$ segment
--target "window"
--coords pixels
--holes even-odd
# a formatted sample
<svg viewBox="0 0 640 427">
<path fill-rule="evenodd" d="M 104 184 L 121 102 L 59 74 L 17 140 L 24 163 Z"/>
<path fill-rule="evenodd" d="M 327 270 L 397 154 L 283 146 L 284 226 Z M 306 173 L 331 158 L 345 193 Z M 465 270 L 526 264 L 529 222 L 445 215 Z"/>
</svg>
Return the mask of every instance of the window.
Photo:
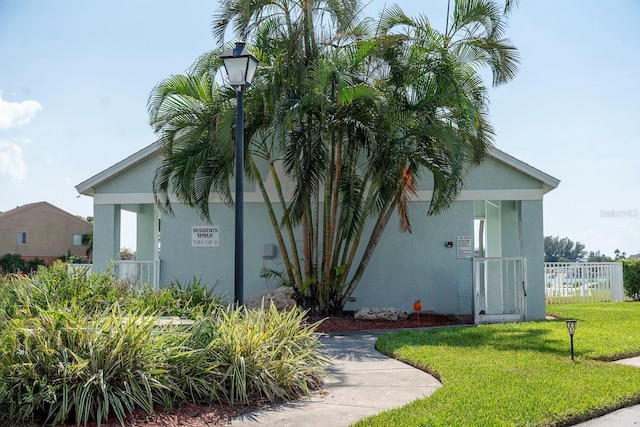
<svg viewBox="0 0 640 427">
<path fill-rule="evenodd" d="M 89 244 L 89 236 L 86 234 L 74 234 L 73 237 L 73 244 L 76 246 L 85 246 Z"/>
<path fill-rule="evenodd" d="M 17 244 L 20 245 L 26 245 L 27 241 L 27 233 L 24 231 L 21 231 L 17 232 Z"/>
</svg>

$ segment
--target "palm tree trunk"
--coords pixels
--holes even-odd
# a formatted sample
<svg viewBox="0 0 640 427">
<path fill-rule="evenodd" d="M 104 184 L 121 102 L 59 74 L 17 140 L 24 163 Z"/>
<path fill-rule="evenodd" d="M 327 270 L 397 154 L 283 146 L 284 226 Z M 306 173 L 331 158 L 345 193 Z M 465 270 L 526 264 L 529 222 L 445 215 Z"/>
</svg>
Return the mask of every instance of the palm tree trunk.
<svg viewBox="0 0 640 427">
<path fill-rule="evenodd" d="M 289 239 L 293 260 L 295 279 L 292 283 L 296 284 L 299 289 L 303 281 L 302 271 L 299 260 L 298 254 L 298 250 L 295 238 L 295 233 L 288 221 L 285 220 L 285 225 Z M 274 180 L 274 185 L 276 189 L 280 203 L 283 214 L 286 212 L 287 208 L 279 176 L 273 164 L 273 161 L 269 155 L 267 158 L 271 174 Z M 280 223 L 273 228 L 276 229 L 280 229 Z M 291 262 L 291 258 L 286 261 Z"/>
<path fill-rule="evenodd" d="M 329 242 L 330 250 L 328 258 L 330 265 L 336 265 L 333 262 L 336 257 L 335 255 L 339 252 L 340 239 L 336 222 L 337 218 L 339 193 L 339 182 L 341 178 L 343 139 L 340 113 L 338 112 L 337 120 L 338 126 L 338 132 L 335 157 L 335 171 L 334 176 L 331 215 L 331 241 Z M 338 90 L 337 83 L 334 83 L 334 89 L 336 100 L 336 108 L 339 109 Z"/>
<path fill-rule="evenodd" d="M 288 253 L 273 207 L 267 192 L 262 178 L 255 162 L 252 156 L 248 156 L 249 163 L 260 189 L 274 232 L 275 232 L 277 241 L 281 251 L 288 279 L 293 287 L 298 290 Z"/>
<path fill-rule="evenodd" d="M 333 171 L 335 167 L 335 150 L 334 135 L 325 135 L 324 140 L 330 140 L 330 145 L 329 166 L 326 171 L 326 176 L 324 184 L 323 213 L 323 230 L 322 253 L 322 286 L 326 287 L 330 283 L 331 277 L 331 267 L 330 263 L 331 259 L 330 253 L 332 246 L 332 222 L 331 213 L 333 188 L 336 184 L 333 180 Z"/>
</svg>

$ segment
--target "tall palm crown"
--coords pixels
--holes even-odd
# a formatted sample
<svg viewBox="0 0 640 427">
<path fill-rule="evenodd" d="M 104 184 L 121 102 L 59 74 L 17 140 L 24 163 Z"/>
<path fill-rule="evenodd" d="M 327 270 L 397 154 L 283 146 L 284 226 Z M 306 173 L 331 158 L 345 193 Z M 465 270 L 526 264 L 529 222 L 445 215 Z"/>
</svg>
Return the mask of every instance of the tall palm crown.
<svg viewBox="0 0 640 427">
<path fill-rule="evenodd" d="M 514 78 L 518 61 L 517 52 L 505 37 L 505 9 L 492 0 L 457 0 L 452 4 L 444 33 L 433 28 L 425 16 L 408 18 L 397 5 L 383 10 L 377 20 L 362 17 L 362 3 L 358 0 L 296 0 L 262 1 L 226 0 L 214 16 L 212 27 L 220 47 L 200 57 L 186 76 L 173 76 L 157 85 L 149 99 L 150 122 L 158 133 L 164 159 L 153 182 L 158 202 L 170 210 L 168 193 L 175 193 L 183 203 L 197 207 L 207 219 L 209 191 L 218 192 L 224 201 L 231 203 L 229 184 L 233 169 L 234 91 L 216 84 L 225 33 L 230 26 L 237 37 L 250 41 L 261 65 L 246 98 L 246 175 L 256 182 L 262 192 L 285 263 L 283 278 L 310 302 L 326 311 L 341 309 L 357 285 L 393 212 L 399 212 L 401 229 L 410 231 L 411 225 L 407 207 L 420 182 L 433 182 L 433 195 L 428 212 L 435 215 L 450 206 L 461 190 L 469 165 L 480 162 L 492 143 L 493 131 L 488 119 L 487 89 L 478 71 L 483 67 L 491 68 L 494 86 Z M 278 193 L 278 202 L 270 201 L 264 183 L 270 174 Z M 285 197 L 280 186 L 284 179 L 295 184 L 292 198 Z M 365 235 L 366 221 L 373 221 L 373 233 Z M 283 213 L 278 219 L 273 205 L 278 203 Z M 355 259 L 362 241 L 365 246 L 362 257 Z"/>
</svg>

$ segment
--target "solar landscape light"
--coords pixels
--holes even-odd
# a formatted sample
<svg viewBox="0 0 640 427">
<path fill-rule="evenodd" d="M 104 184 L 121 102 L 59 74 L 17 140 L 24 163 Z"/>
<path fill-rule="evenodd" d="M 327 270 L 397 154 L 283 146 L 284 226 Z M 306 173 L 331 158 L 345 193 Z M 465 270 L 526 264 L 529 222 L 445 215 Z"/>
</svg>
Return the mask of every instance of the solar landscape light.
<svg viewBox="0 0 640 427">
<path fill-rule="evenodd" d="M 568 331 L 570 335 L 571 355 L 571 360 L 574 360 L 574 344 L 573 337 L 576 329 L 577 321 L 578 320 L 566 320 L 566 324 Z"/>
</svg>

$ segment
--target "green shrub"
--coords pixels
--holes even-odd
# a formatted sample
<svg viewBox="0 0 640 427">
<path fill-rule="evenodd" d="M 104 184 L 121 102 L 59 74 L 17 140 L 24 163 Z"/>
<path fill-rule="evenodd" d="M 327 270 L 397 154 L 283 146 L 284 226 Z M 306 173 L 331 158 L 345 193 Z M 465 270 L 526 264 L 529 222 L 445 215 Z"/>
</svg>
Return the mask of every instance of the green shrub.
<svg viewBox="0 0 640 427">
<path fill-rule="evenodd" d="M 82 270 L 68 271 L 65 263 L 57 261 L 52 267 L 40 267 L 37 273 L 30 276 L 12 275 L 6 277 L 0 295 L 5 292 L 5 298 L 12 302 L 13 306 L 5 306 L 5 311 L 12 316 L 31 317 L 33 309 L 48 309 L 57 308 L 73 310 L 79 309 L 86 313 L 100 313 L 117 302 L 124 308 L 133 297 L 133 290 L 125 283 L 115 281 L 106 273 L 88 275 Z"/>
<path fill-rule="evenodd" d="M 277 402 L 304 394 L 316 386 L 328 361 L 317 353 L 319 344 L 314 325 L 305 324 L 304 313 L 297 310 L 279 313 L 274 307 L 263 311 L 250 311 L 220 306 L 220 299 L 195 280 L 187 286 L 177 286 L 155 293 L 147 289 L 142 296 L 104 274 L 86 276 L 83 272 L 70 273 L 60 266 L 40 270 L 33 278 L 14 274 L 0 279 L 0 337 L 0 425 L 15 425 L 19 423 L 57 424 L 73 420 L 79 424 L 95 419 L 99 424 L 113 414 L 122 424 L 124 415 L 140 408 L 151 414 L 156 404 L 168 409 L 185 400 L 196 402 L 226 402 L 243 405 L 255 401 Z M 157 326 L 157 315 L 182 315 L 193 314 L 195 322 L 188 326 Z"/>
<path fill-rule="evenodd" d="M 6 425 L 29 422 L 59 424 L 71 418 L 78 423 L 86 423 L 90 420 L 105 421 L 114 414 L 122 424 L 126 414 L 139 407 L 152 414 L 154 404 L 170 403 L 180 392 L 162 382 L 162 373 L 166 371 L 166 353 L 174 351 L 172 345 L 175 341 L 171 335 L 152 333 L 156 318 L 122 312 L 116 306 L 102 316 L 92 319 L 82 313 L 57 310 L 40 311 L 37 317 L 4 322 L 0 343 L 0 420 Z"/>
<path fill-rule="evenodd" d="M 18 254 L 6 254 L 0 258 L 0 273 L 9 274 L 14 274 L 19 273 L 26 274 L 30 274 L 38 270 L 39 267 L 47 265 L 45 261 L 36 257 L 34 260 L 26 261 Z"/>
<path fill-rule="evenodd" d="M 630 298 L 636 301 L 640 300 L 640 260 L 622 260 L 623 266 L 623 284 L 625 295 Z"/>
<path fill-rule="evenodd" d="M 193 325 L 191 338 L 185 346 L 198 350 L 178 358 L 182 361 L 171 360 L 169 365 L 188 366 L 194 371 L 183 380 L 197 379 L 197 384 L 179 384 L 183 390 L 201 387 L 203 391 L 195 393 L 191 399 L 197 399 L 223 390 L 225 399 L 231 403 L 247 404 L 252 401 L 276 402 L 298 397 L 319 386 L 318 380 L 324 373 L 328 360 L 318 354 L 319 340 L 314 332 L 317 325 L 306 325 L 303 312 L 296 310 L 278 312 L 272 304 L 268 309 L 262 310 L 227 309 L 218 311 L 217 315 L 200 320 Z M 205 381 L 215 383 L 216 390 L 207 390 Z M 223 389 L 217 390 L 219 384 Z"/>
<path fill-rule="evenodd" d="M 38 257 L 37 257 L 34 259 L 26 262 L 26 270 L 22 272 L 25 273 L 29 273 L 31 274 L 37 271 L 42 266 L 46 266 L 46 262 Z"/>
<path fill-rule="evenodd" d="M 176 316 L 194 319 L 222 306 L 222 297 L 216 295 L 196 278 L 184 285 L 177 282 L 168 287 L 154 290 L 147 286 L 139 291 L 134 290 L 128 282 L 114 280 L 108 272 L 88 274 L 82 269 L 69 270 L 64 262 L 57 261 L 53 266 L 39 269 L 38 273 L 30 276 L 10 275 L 4 277 L 4 284 L 0 289 L 0 302 L 6 302 L 0 306 L 0 315 L 3 311 L 12 316 L 18 315 L 14 307 L 21 307 L 19 311 L 21 316 L 29 317 L 32 307 L 73 309 L 79 307 L 86 313 L 100 313 L 116 303 L 123 308 L 138 312 L 142 311 L 160 316 Z"/>
<path fill-rule="evenodd" d="M 0 258 L 0 271 L 6 274 L 17 273 L 21 273 L 26 267 L 26 263 L 19 254 L 10 254 L 8 253 Z"/>
<path fill-rule="evenodd" d="M 195 319 L 223 306 L 221 296 L 215 294 L 213 290 L 209 290 L 199 279 L 193 277 L 191 281 L 185 284 L 178 282 L 173 282 L 170 286 L 155 290 L 147 286 L 137 293 L 132 301 L 132 306 L 157 313 L 164 316 L 176 316 L 186 318 Z"/>
</svg>

